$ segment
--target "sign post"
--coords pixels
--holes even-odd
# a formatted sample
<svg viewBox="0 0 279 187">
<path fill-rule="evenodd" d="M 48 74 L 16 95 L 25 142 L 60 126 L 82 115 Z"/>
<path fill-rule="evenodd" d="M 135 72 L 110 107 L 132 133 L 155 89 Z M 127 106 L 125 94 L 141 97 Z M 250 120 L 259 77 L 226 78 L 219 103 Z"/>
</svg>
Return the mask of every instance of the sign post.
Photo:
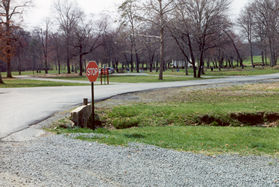
<svg viewBox="0 0 279 187">
<path fill-rule="evenodd" d="M 88 79 L 91 83 L 91 87 L 92 101 L 92 117 L 93 121 L 92 124 L 94 128 L 95 124 L 94 126 L 95 118 L 95 114 L 94 97 L 94 83 L 97 79 L 99 74 L 99 70 L 98 66 L 96 62 L 89 62 L 89 63 L 86 69 L 86 75 Z"/>
</svg>

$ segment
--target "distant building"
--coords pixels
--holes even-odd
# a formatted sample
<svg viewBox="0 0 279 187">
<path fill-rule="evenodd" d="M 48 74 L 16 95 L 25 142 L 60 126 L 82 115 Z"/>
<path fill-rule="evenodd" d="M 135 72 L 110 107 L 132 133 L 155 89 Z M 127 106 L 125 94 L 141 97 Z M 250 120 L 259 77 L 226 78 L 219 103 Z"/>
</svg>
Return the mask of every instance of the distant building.
<svg viewBox="0 0 279 187">
<path fill-rule="evenodd" d="M 186 62 L 182 60 L 172 60 L 172 66 L 175 68 L 180 68 L 184 69 L 186 64 Z M 188 67 L 192 67 L 193 66 L 189 63 L 187 63 Z"/>
</svg>

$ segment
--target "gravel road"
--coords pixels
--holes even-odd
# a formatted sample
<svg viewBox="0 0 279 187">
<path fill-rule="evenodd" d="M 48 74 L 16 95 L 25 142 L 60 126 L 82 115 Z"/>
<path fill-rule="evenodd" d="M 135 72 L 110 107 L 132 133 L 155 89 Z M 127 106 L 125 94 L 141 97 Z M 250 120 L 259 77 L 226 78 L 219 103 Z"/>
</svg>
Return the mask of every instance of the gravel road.
<svg viewBox="0 0 279 187">
<path fill-rule="evenodd" d="M 278 160 L 268 157 L 262 157 L 250 156 L 244 157 L 240 156 L 224 155 L 215 157 L 198 154 L 174 151 L 146 145 L 138 144 L 131 144 L 127 147 L 118 147 L 86 142 L 72 139 L 63 135 L 52 135 L 32 141 L 22 142 L 0 142 L 0 186 L 109 186 L 279 186 L 279 164 Z"/>
</svg>

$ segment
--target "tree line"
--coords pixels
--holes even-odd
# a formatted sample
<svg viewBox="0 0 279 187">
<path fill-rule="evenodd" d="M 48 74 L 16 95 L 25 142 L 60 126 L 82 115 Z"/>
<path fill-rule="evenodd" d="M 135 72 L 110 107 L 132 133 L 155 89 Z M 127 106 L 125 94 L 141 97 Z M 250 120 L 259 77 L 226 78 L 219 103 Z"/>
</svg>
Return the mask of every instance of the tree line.
<svg viewBox="0 0 279 187">
<path fill-rule="evenodd" d="M 279 0 L 253 0 L 242 10 L 236 21 L 231 20 L 230 9 L 231 0 L 125 0 L 118 9 L 119 19 L 107 15 L 99 16 L 86 15 L 82 9 L 74 1 L 66 0 L 57 0 L 54 5 L 55 12 L 54 19 L 48 19 L 42 20 L 42 25 L 28 32 L 21 23 L 23 18 L 23 11 L 28 11 L 31 2 L 26 0 L 17 1 L 13 0 L 0 0 L 0 84 L 3 83 L 1 72 L 6 70 L 8 78 L 12 78 L 12 70 L 20 72 L 27 70 L 35 72 L 43 71 L 47 74 L 54 69 L 60 74 L 65 68 L 68 74 L 75 72 L 82 76 L 87 61 L 94 60 L 101 64 L 116 68 L 116 72 L 132 71 L 130 72 L 153 71 L 159 72 L 159 79 L 163 80 L 163 72 L 171 67 L 175 69 L 173 61 L 180 61 L 184 63 L 182 66 L 188 75 L 188 68 L 192 68 L 194 77 L 200 77 L 205 73 L 205 69 L 216 69 L 240 67 L 244 68 L 243 59 L 250 55 L 252 68 L 258 64 L 252 60 L 254 55 L 259 53 L 262 57 L 261 65 L 275 66 L 277 64 L 279 23 Z"/>
</svg>

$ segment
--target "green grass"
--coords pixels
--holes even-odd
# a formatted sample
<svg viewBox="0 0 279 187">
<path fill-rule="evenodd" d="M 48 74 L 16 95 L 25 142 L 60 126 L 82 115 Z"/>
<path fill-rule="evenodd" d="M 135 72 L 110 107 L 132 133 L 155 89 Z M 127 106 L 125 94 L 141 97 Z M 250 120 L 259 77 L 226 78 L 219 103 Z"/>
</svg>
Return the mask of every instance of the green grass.
<svg viewBox="0 0 279 187">
<path fill-rule="evenodd" d="M 248 58 L 243 60 L 243 64 L 247 66 L 252 66 L 251 61 L 251 57 L 249 56 Z M 258 63 L 256 64 L 261 63 L 262 63 L 262 57 L 260 56 L 255 56 L 253 57 L 254 63 Z M 271 62 L 269 61 L 271 60 L 267 59 L 268 64 Z"/>
<path fill-rule="evenodd" d="M 10 88 L 27 87 L 48 87 L 65 86 L 85 86 L 89 84 L 70 83 L 57 82 L 47 81 L 30 80 L 16 79 L 5 79 L 3 80 L 5 84 L 0 84 L 0 88 Z"/>
<path fill-rule="evenodd" d="M 45 75 L 45 72 L 43 71 L 40 72 L 42 73 L 37 73 L 35 70 L 33 74 L 33 71 L 23 71 L 22 70 L 21 75 Z M 59 72 L 55 70 L 49 70 L 48 73 L 51 74 L 56 74 Z M 18 76 L 19 74 L 19 72 L 15 71 L 13 71 L 12 74 L 12 76 Z M 7 76 L 7 73 L 6 72 L 2 72 L 2 76 L 5 77 Z M 64 71 L 61 71 L 61 73 L 67 73 L 65 69 Z"/>
<path fill-rule="evenodd" d="M 195 80 L 197 80 L 191 77 L 183 77 L 185 76 L 177 77 L 164 77 L 164 79 L 163 81 L 158 79 L 158 76 L 123 76 L 111 75 L 109 79 L 110 82 L 128 83 L 140 83 L 157 82 L 165 82 L 180 81 Z M 81 77 L 57 77 L 56 79 L 74 80 L 82 80 L 86 81 L 88 80 L 87 77 L 83 76 Z M 99 82 L 100 81 L 100 77 L 97 81 Z"/>
<path fill-rule="evenodd" d="M 251 90 L 250 92 L 246 93 L 242 91 L 243 87 L 234 87 L 229 89 L 212 89 L 205 91 L 182 91 L 176 95 L 166 96 L 163 100 L 165 102 L 146 103 L 136 104 L 125 106 L 114 107 L 113 109 L 109 109 L 104 113 L 103 117 L 108 124 L 111 124 L 117 128 L 136 126 L 142 127 L 149 126 L 175 125 L 177 126 L 190 125 L 198 123 L 198 117 L 205 115 L 210 115 L 232 123 L 234 125 L 240 126 L 241 124 L 230 119 L 230 114 L 244 112 L 248 113 L 265 112 L 279 112 L 279 93 L 276 87 L 269 92 L 263 92 L 259 90 Z"/>
<path fill-rule="evenodd" d="M 239 68 L 231 69 L 222 69 L 222 71 L 217 70 L 211 71 L 210 70 L 206 71 L 206 75 L 211 76 L 246 76 L 261 75 L 277 73 L 279 73 L 279 71 L 278 69 L 274 69 L 270 67 L 259 67 L 253 68 L 251 67 L 247 67 L 243 69 Z"/>
<path fill-rule="evenodd" d="M 129 104 L 111 108 L 97 108 L 97 112 L 105 126 L 114 126 L 116 130 L 98 129 L 94 131 L 87 129 L 67 129 L 57 128 L 54 132 L 61 133 L 97 133 L 105 135 L 103 136 L 91 138 L 83 134 L 77 138 L 81 140 L 90 141 L 94 141 L 111 145 L 126 145 L 130 142 L 135 142 L 148 144 L 181 151 L 187 151 L 210 154 L 227 153 L 236 153 L 246 155 L 252 154 L 259 155 L 267 154 L 268 155 L 279 156 L 279 127 L 268 128 L 258 127 L 253 127 L 233 121 L 230 117 L 231 113 L 279 112 L 279 82 L 274 83 L 256 84 L 223 88 L 191 91 L 186 88 L 181 88 L 178 90 L 169 91 L 169 95 L 164 94 L 160 96 L 159 91 L 153 92 L 161 100 L 151 103 Z M 205 124 L 198 124 L 197 118 L 204 115 L 211 115 L 230 122 L 237 127 L 216 127 L 214 123 L 205 126 Z"/>
<path fill-rule="evenodd" d="M 214 69 L 214 71 L 212 71 L 209 69 L 205 71 L 205 75 L 201 75 L 204 76 L 223 76 L 221 77 L 230 76 L 244 76 L 263 75 L 268 74 L 279 73 L 279 70 L 269 67 L 256 67 L 254 68 L 250 67 L 246 67 L 243 69 L 239 67 L 240 68 L 228 69 L 222 69 L 220 72 L 218 69 Z M 185 76 L 185 70 L 179 70 L 179 72 L 169 70 L 165 72 L 164 71 L 164 75 L 183 76 Z M 190 68 L 189 71 L 189 76 L 193 76 L 193 72 Z M 158 73 L 154 72 L 150 73 L 149 71 L 148 74 L 153 75 L 158 75 Z"/>
<path fill-rule="evenodd" d="M 250 154 L 262 155 L 260 154 L 278 155 L 279 151 L 279 128 L 273 128 L 267 129 L 251 127 L 225 127 L 227 128 L 219 127 L 187 127 L 170 126 L 166 127 L 155 127 L 133 128 L 121 130 L 114 130 L 103 132 L 96 131 L 96 133 L 100 133 L 107 136 L 101 137 L 89 138 L 84 135 L 77 137 L 77 139 L 89 141 L 94 141 L 111 145 L 126 145 L 130 142 L 137 142 L 182 151 L 188 151 L 200 153 L 216 154 L 221 153 L 236 153 L 245 155 Z"/>
</svg>

